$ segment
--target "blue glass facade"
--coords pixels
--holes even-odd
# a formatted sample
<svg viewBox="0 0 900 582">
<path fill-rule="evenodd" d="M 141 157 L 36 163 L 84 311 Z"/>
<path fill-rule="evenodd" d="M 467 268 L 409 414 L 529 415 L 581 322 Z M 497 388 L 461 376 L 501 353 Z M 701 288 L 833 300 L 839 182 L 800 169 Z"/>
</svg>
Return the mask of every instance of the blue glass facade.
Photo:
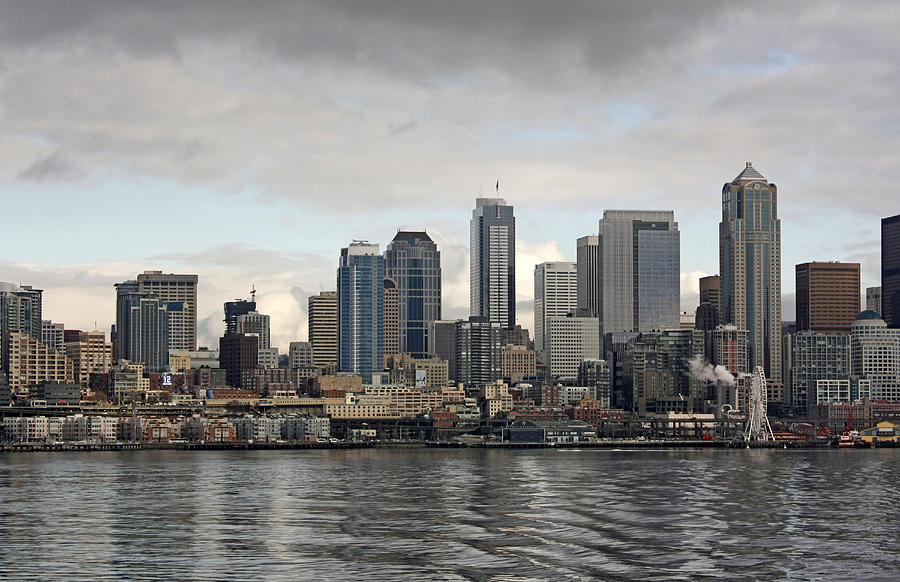
<svg viewBox="0 0 900 582">
<path fill-rule="evenodd" d="M 427 358 L 430 350 L 428 334 L 431 322 L 441 319 L 441 274 L 440 253 L 431 238 L 424 232 L 410 232 L 400 231 L 393 239 L 384 254 L 386 276 L 397 282 L 399 310 L 399 352 L 411 354 L 415 358 Z"/>
<path fill-rule="evenodd" d="M 359 374 L 366 383 L 371 382 L 372 372 L 381 371 L 384 366 L 384 298 L 383 283 L 385 276 L 384 258 L 378 253 L 378 246 L 364 243 L 354 243 L 342 250 L 337 276 L 338 322 L 338 363 L 339 371 Z"/>
</svg>

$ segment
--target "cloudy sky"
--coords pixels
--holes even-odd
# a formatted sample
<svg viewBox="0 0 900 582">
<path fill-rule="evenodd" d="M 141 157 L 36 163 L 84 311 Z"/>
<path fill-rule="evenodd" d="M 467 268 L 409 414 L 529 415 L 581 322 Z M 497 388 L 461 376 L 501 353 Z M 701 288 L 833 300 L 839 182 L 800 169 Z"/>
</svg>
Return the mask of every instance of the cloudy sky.
<svg viewBox="0 0 900 582">
<path fill-rule="evenodd" d="M 107 328 L 114 320 L 114 284 L 147 269 L 200 274 L 200 344 L 218 345 L 224 301 L 246 295 L 255 284 L 260 310 L 272 315 L 274 345 L 306 338 L 306 297 L 333 287 L 339 249 L 355 238 L 386 244 L 399 227 L 425 227 L 443 250 L 445 318 L 468 314 L 468 223 L 476 195 L 492 195 L 496 179 L 517 217 L 517 287 L 520 323 L 532 329 L 533 266 L 545 260 L 575 260 L 575 238 L 595 232 L 604 208 L 673 209 L 682 234 L 682 308 L 694 310 L 698 275 L 717 273 L 721 187 L 750 162 L 779 188 L 786 319 L 793 316 L 794 264 L 811 260 L 860 261 L 864 287 L 878 284 L 879 218 L 900 212 L 894 181 L 900 142 L 900 34 L 900 5 L 890 2 L 425 2 L 421 0 L 340 2 L 0 2 L 0 197 L 3 209 L 0 279 L 45 288 L 45 316 L 75 329 Z"/>
</svg>

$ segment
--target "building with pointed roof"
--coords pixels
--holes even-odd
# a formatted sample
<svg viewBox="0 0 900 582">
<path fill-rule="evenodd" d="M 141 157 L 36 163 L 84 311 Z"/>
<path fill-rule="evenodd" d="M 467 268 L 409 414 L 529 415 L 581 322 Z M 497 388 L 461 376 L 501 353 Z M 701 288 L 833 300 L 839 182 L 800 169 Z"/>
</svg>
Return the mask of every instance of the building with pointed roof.
<svg viewBox="0 0 900 582">
<path fill-rule="evenodd" d="M 722 321 L 749 331 L 749 367 L 762 366 L 768 379 L 778 383 L 782 383 L 781 314 L 781 230 L 777 212 L 777 188 L 749 163 L 733 180 L 722 187 L 722 220 L 720 224 L 720 269 Z"/>
</svg>

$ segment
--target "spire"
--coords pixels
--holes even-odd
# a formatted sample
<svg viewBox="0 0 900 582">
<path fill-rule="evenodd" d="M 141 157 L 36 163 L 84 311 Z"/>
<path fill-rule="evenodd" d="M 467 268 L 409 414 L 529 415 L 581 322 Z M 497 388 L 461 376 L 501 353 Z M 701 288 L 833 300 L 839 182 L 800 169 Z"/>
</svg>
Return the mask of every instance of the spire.
<svg viewBox="0 0 900 582">
<path fill-rule="evenodd" d="M 733 181 L 734 182 L 760 181 L 767 182 L 767 179 L 756 170 L 752 165 L 752 163 L 748 161 L 745 168 Z"/>
</svg>

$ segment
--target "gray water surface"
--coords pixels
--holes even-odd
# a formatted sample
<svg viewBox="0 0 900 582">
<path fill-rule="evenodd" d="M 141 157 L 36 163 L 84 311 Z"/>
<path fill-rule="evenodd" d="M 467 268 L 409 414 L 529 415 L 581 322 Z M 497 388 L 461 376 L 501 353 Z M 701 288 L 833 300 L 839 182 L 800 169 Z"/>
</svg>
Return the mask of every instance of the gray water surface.
<svg viewBox="0 0 900 582">
<path fill-rule="evenodd" d="M 900 452 L 893 450 L 681 450 L 677 451 L 541 450 L 382 450 L 223 451 L 163 451 L 9 454 L 0 457 L 0 579 L 295 580 L 893 580 L 900 578 Z"/>
</svg>

